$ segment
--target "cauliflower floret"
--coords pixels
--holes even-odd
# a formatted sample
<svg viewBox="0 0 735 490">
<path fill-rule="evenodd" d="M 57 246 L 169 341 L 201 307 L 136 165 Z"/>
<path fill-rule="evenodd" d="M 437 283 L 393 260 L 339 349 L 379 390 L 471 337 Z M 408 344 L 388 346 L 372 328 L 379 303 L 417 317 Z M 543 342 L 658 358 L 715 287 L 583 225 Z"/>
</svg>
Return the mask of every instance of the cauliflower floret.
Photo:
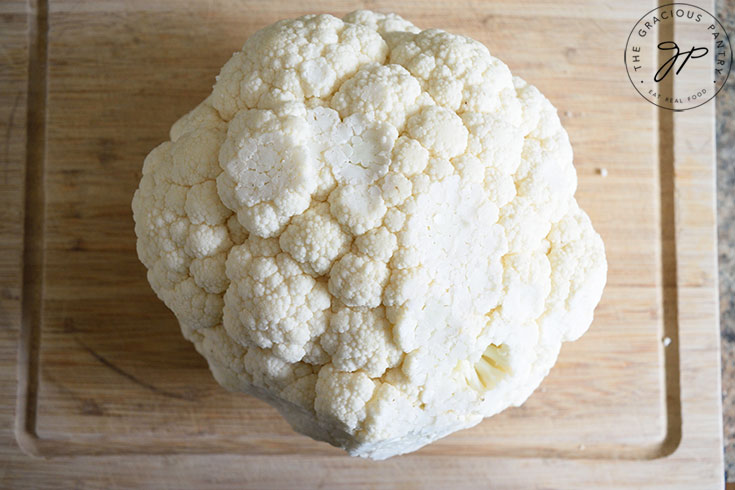
<svg viewBox="0 0 735 490">
<path fill-rule="evenodd" d="M 400 231 L 403 226 L 405 222 L 405 213 L 395 208 L 390 208 L 385 214 L 383 222 L 385 227 L 388 231 L 392 233 L 396 233 Z"/>
<path fill-rule="evenodd" d="M 387 369 L 395 366 L 401 358 L 402 351 L 392 342 L 391 326 L 385 317 L 384 309 L 358 310 L 343 308 L 331 317 L 329 328 L 321 337 L 321 344 L 325 350 L 331 357 L 334 368 L 340 371 L 352 372 L 363 369 L 370 377 L 380 377 Z"/>
<path fill-rule="evenodd" d="M 408 120 L 408 134 L 417 141 L 432 154 L 440 158 L 451 158 L 463 153 L 467 145 L 468 133 L 461 118 L 454 112 L 440 106 L 429 106 Z"/>
<path fill-rule="evenodd" d="M 349 234 L 345 233 L 329 212 L 329 205 L 325 203 L 318 203 L 301 215 L 295 217 L 279 238 L 281 248 L 317 275 L 323 275 L 327 273 L 336 259 L 345 253 L 349 249 L 350 238 Z"/>
<path fill-rule="evenodd" d="M 573 197 L 577 183 L 570 141 L 551 103 L 474 40 L 434 29 L 423 31 L 395 15 L 358 10 L 341 20 L 325 14 L 281 21 L 258 32 L 223 66 L 210 96 L 171 127 L 170 140 L 153 149 L 144 161 L 142 178 L 132 202 L 138 254 L 154 291 L 176 315 L 183 333 L 205 357 L 217 381 L 230 390 L 248 393 L 271 403 L 297 431 L 346 449 L 350 454 L 380 459 L 411 451 L 526 400 L 555 364 L 562 342 L 577 339 L 588 328 L 606 280 L 604 244 Z"/>
<path fill-rule="evenodd" d="M 202 289 L 209 293 L 219 294 L 224 292 L 229 284 L 225 271 L 225 265 L 227 257 L 227 252 L 222 252 L 216 255 L 192 259 L 190 267 L 190 273 L 197 285 Z"/>
<path fill-rule="evenodd" d="M 306 353 L 306 345 L 325 331 L 331 302 L 325 283 L 316 280 L 304 272 L 298 264 L 287 254 L 281 252 L 277 241 L 250 237 L 244 244 L 232 248 L 226 263 L 226 273 L 231 282 L 224 298 L 224 326 L 232 338 L 245 346 L 255 345 L 261 348 L 268 348 L 285 361 L 294 362 L 302 360 Z"/>
<path fill-rule="evenodd" d="M 381 194 L 386 205 L 390 207 L 397 206 L 404 202 L 412 193 L 412 184 L 410 180 L 400 173 L 395 172 L 387 173 L 380 184 Z"/>
<path fill-rule="evenodd" d="M 400 131 L 404 127 L 407 117 L 424 105 L 429 103 L 426 97 L 421 97 L 422 91 L 419 82 L 404 68 L 398 64 L 385 65 L 373 64 L 364 67 L 342 85 L 331 101 L 331 106 L 339 112 L 343 118 L 353 114 L 361 114 L 370 121 L 387 122 Z"/>
<path fill-rule="evenodd" d="M 320 370 L 316 386 L 316 395 L 314 403 L 314 409 L 318 418 L 325 420 L 327 424 L 336 426 L 344 432 L 354 432 L 366 416 L 366 404 L 371 399 L 375 389 L 375 383 L 363 372 L 348 373 L 337 371 L 330 363 Z"/>
<path fill-rule="evenodd" d="M 397 240 L 395 234 L 391 233 L 386 227 L 380 227 L 362 235 L 355 240 L 356 248 L 362 253 L 378 261 L 388 263 L 397 247 Z"/>
<path fill-rule="evenodd" d="M 381 13 L 365 10 L 357 10 L 345 16 L 344 21 L 350 23 L 362 25 L 366 26 L 375 31 L 383 37 L 392 33 L 411 33 L 415 34 L 420 32 L 420 29 L 415 26 L 401 17 L 393 13 Z"/>
<path fill-rule="evenodd" d="M 256 110 L 247 110 L 239 113 L 230 123 L 226 140 L 219 151 L 219 161 L 223 171 L 216 181 L 225 206 L 237 213 L 239 221 L 251 233 L 264 237 L 274 236 L 280 233 L 290 217 L 306 210 L 311 200 L 311 194 L 318 188 L 318 162 L 311 158 L 307 147 L 311 132 L 304 120 L 291 115 L 279 116 L 272 111 Z"/>
<path fill-rule="evenodd" d="M 391 168 L 407 177 L 411 177 L 421 173 L 428 164 L 429 154 L 428 150 L 421 145 L 418 141 L 404 136 L 400 136 L 394 145 Z"/>
<path fill-rule="evenodd" d="M 551 286 L 542 320 L 543 331 L 550 336 L 554 336 L 553 332 L 561 330 L 561 341 L 575 341 L 585 332 L 592 320 L 594 308 L 600 300 L 603 288 L 606 281 L 607 267 L 602 239 L 593 229 L 589 218 L 584 211 L 579 208 L 576 201 L 572 201 L 568 213 L 553 226 L 547 238 L 550 246 L 547 256 L 549 261 Z"/>
<path fill-rule="evenodd" d="M 225 225 L 210 226 L 205 224 L 191 224 L 189 227 L 189 232 L 184 244 L 184 248 L 187 254 L 194 258 L 202 258 L 217 254 L 227 250 L 233 245 L 229 238 L 229 231 Z"/>
<path fill-rule="evenodd" d="M 184 134 L 201 129 L 208 129 L 218 131 L 223 133 L 226 132 L 227 126 L 218 113 L 211 105 L 211 97 L 209 97 L 187 114 L 182 117 L 173 124 L 170 131 L 170 138 L 172 142 L 176 142 Z"/>
<path fill-rule="evenodd" d="M 271 393 L 279 396 L 291 403 L 304 408 L 310 408 L 314 406 L 315 388 L 317 378 L 312 366 L 302 362 L 292 363 L 286 361 L 261 348 L 250 347 L 242 360 L 245 369 L 252 378 L 252 386 L 265 389 Z"/>
<path fill-rule="evenodd" d="M 381 221 L 388 209 L 382 196 L 380 187 L 364 185 L 347 185 L 338 188 L 329 195 L 330 208 L 332 213 L 342 225 L 346 226 L 354 235 L 360 235 L 380 225 Z"/>
<path fill-rule="evenodd" d="M 389 275 L 389 271 L 385 263 L 362 255 L 348 253 L 335 264 L 330 274 L 329 283 L 329 292 L 348 306 L 374 308 L 380 305 L 382 293 Z"/>
<path fill-rule="evenodd" d="M 501 223 L 509 232 L 509 246 L 512 251 L 535 250 L 542 246 L 542 241 L 550 230 L 551 224 L 560 220 L 567 212 L 577 185 L 576 173 L 572 164 L 572 150 L 567 133 L 562 127 L 554 109 L 546 99 L 540 105 L 541 114 L 537 126 L 525 137 L 521 157 L 521 161 L 513 177 L 518 195 L 501 210 Z"/>
<path fill-rule="evenodd" d="M 317 108 L 310 111 L 308 119 L 313 129 L 312 149 L 324 163 L 339 184 L 370 184 L 385 174 L 388 169 L 392 147 L 398 135 L 395 128 L 389 124 L 369 120 L 362 114 L 353 114 L 340 121 L 338 113 L 330 108 Z"/>
<path fill-rule="evenodd" d="M 468 152 L 481 160 L 487 169 L 497 169 L 508 175 L 515 173 L 521 161 L 521 153 L 523 146 L 523 139 L 524 135 L 520 129 L 507 121 L 500 118 L 493 114 L 467 112 L 462 115 L 463 124 L 469 129 Z"/>
<path fill-rule="evenodd" d="M 430 29 L 421 32 L 414 36 L 404 36 L 401 42 L 392 47 L 388 59 L 390 63 L 400 64 L 422 83 L 424 89 L 438 105 L 459 113 L 469 111 L 493 113 L 502 105 L 500 95 L 504 88 L 512 87 L 512 76 L 506 65 L 496 58 L 492 57 L 485 46 L 475 40 L 436 29 Z M 512 104 L 505 113 L 512 120 L 518 117 L 518 104 Z"/>
<path fill-rule="evenodd" d="M 247 352 L 243 347 L 231 340 L 222 325 L 218 325 L 192 333 L 193 340 L 197 351 L 207 359 L 211 371 L 218 382 L 230 391 L 245 391 L 252 385 L 253 379 L 245 365 L 244 358 Z"/>
<path fill-rule="evenodd" d="M 343 22 L 329 15 L 310 15 L 295 20 L 276 23 L 258 32 L 247 40 L 242 50 L 234 55 L 221 70 L 212 93 L 212 104 L 228 122 L 238 110 L 256 108 L 269 109 L 285 101 L 303 100 L 308 97 L 327 97 L 348 77 L 355 73 L 362 65 L 372 62 L 383 63 L 387 54 L 387 45 L 377 32 L 361 25 Z"/>
<path fill-rule="evenodd" d="M 224 137 L 225 124 L 205 102 L 178 121 L 172 131 L 176 139 L 158 146 L 146 157 L 139 189 L 135 193 L 132 204 L 139 258 L 149 270 L 148 279 L 156 293 L 176 315 L 186 336 L 191 338 L 194 331 L 212 326 L 222 321 L 223 294 L 227 282 L 214 265 L 219 256 L 232 246 L 228 228 L 221 225 L 231 214 L 211 192 L 214 187 L 214 180 L 222 170 L 217 164 L 217 152 Z M 207 277 L 205 262 L 211 266 L 217 278 Z"/>
<path fill-rule="evenodd" d="M 233 213 L 223 205 L 217 192 L 216 182 L 212 180 L 207 180 L 205 182 L 192 186 L 186 194 L 185 207 L 185 211 L 190 221 L 194 224 L 205 224 L 211 226 L 223 224 Z"/>
<path fill-rule="evenodd" d="M 186 186 L 191 186 L 215 178 L 220 174 L 221 170 L 217 164 L 217 158 L 218 152 L 224 138 L 223 131 L 216 129 L 203 128 L 187 132 L 178 138 L 171 148 L 172 163 L 168 177 L 173 183 Z"/>
</svg>

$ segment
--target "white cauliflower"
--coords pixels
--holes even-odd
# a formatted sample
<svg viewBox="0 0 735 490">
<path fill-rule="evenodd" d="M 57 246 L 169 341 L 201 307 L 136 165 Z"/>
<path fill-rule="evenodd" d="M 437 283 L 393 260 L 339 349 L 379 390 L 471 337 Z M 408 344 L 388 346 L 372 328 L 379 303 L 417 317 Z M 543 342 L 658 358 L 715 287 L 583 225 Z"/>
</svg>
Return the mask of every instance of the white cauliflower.
<svg viewBox="0 0 735 490">
<path fill-rule="evenodd" d="M 605 285 L 607 265 L 602 241 L 573 197 L 577 184 L 568 137 L 551 103 L 474 40 L 438 30 L 422 31 L 396 15 L 359 11 L 340 19 L 325 14 L 281 21 L 254 34 L 223 68 L 209 97 L 171 127 L 171 138 L 148 154 L 133 202 L 138 253 L 154 290 L 178 318 L 184 334 L 207 360 L 216 379 L 228 389 L 252 394 L 272 403 L 297 431 L 345 448 L 350 454 L 378 459 L 406 453 L 526 400 L 556 361 L 562 342 L 577 339 L 589 326 Z"/>
</svg>

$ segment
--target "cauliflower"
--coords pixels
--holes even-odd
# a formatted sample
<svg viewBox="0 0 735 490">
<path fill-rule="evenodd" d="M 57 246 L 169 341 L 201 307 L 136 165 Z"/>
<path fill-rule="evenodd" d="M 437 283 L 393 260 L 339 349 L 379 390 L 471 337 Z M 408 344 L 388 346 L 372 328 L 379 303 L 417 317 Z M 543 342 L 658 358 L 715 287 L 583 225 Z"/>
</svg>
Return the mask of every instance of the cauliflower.
<svg viewBox="0 0 735 490">
<path fill-rule="evenodd" d="M 381 459 L 411 451 L 526 400 L 555 364 L 562 342 L 578 339 L 588 328 L 605 283 L 607 269 L 603 242 L 573 197 L 577 184 L 569 139 L 551 103 L 474 40 L 434 29 L 422 31 L 396 15 L 359 11 L 340 19 L 325 14 L 278 22 L 254 34 L 221 70 L 210 96 L 171 127 L 170 138 L 148 154 L 133 202 L 137 250 L 153 289 L 177 317 L 183 333 L 207 360 L 216 379 L 226 388 L 251 394 L 272 403 L 297 431 L 341 447 L 353 455 Z"/>
</svg>

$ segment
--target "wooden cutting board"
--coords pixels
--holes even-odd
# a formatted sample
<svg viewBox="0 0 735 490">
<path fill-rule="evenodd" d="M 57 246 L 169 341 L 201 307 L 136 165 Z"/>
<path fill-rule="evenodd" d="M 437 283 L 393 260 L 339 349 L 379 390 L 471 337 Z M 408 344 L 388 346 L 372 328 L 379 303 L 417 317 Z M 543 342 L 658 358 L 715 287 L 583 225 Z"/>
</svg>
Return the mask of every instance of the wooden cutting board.
<svg viewBox="0 0 735 490">
<path fill-rule="evenodd" d="M 185 488 L 224 487 L 387 487 L 578 488 L 603 487 L 721 488 L 723 479 L 717 304 L 714 177 L 714 103 L 681 113 L 660 110 L 643 100 L 631 86 L 623 65 L 623 51 L 630 28 L 654 3 L 637 1 L 487 2 L 478 1 L 336 2 L 145 0 L 115 1 L 40 0 L 5 2 L 0 8 L 5 55 L 0 103 L 5 145 L 0 201 L 1 354 L 1 486 L 144 486 Z M 219 68 L 254 31 L 276 20 L 312 12 L 344 13 L 362 7 L 399 13 L 423 28 L 438 27 L 481 40 L 516 73 L 535 85 L 556 105 L 573 144 L 579 181 L 578 199 L 605 240 L 610 268 L 608 284 L 591 329 L 579 342 L 564 346 L 557 366 L 527 403 L 411 454 L 379 463 L 348 458 L 341 451 L 293 433 L 273 409 L 252 397 L 227 393 L 212 380 L 204 361 L 180 335 L 174 316 L 156 299 L 137 260 L 130 203 L 146 152 L 165 139 L 169 126 L 208 94 Z M 699 4 L 712 12 L 711 0 Z"/>
</svg>

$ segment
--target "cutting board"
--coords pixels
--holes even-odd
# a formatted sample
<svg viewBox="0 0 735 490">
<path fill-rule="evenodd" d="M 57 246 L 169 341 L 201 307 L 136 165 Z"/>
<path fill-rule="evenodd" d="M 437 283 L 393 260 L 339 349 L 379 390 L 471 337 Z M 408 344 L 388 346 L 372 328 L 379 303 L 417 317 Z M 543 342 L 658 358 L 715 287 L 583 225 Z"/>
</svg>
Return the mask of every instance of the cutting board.
<svg viewBox="0 0 735 490">
<path fill-rule="evenodd" d="M 626 75 L 622 53 L 630 30 L 652 2 L 542 2 L 425 1 L 303 2 L 130 0 L 109 2 L 42 0 L 5 4 L 3 38 L 9 45 L 1 107 L 7 147 L 2 199 L 2 392 L 3 482 L 11 486 L 50 485 L 212 487 L 416 487 L 571 488 L 610 487 L 721 488 L 723 478 L 718 336 L 714 180 L 714 102 L 680 114 L 658 109 L 638 96 Z M 579 182 L 577 197 L 605 241 L 609 265 L 608 284 L 588 335 L 563 347 L 557 366 L 528 402 L 411 454 L 379 463 L 349 458 L 342 451 L 293 433 L 272 407 L 252 397 L 226 392 L 213 381 L 205 362 L 181 336 L 174 317 L 152 293 L 136 255 L 130 203 L 146 153 L 166 138 L 169 126 L 208 94 L 219 68 L 250 34 L 274 21 L 311 12 L 342 14 L 364 7 L 401 14 L 422 28 L 437 27 L 479 39 L 514 72 L 538 87 L 558 109 L 574 148 Z M 28 72 L 16 58 L 30 57 Z"/>
</svg>

